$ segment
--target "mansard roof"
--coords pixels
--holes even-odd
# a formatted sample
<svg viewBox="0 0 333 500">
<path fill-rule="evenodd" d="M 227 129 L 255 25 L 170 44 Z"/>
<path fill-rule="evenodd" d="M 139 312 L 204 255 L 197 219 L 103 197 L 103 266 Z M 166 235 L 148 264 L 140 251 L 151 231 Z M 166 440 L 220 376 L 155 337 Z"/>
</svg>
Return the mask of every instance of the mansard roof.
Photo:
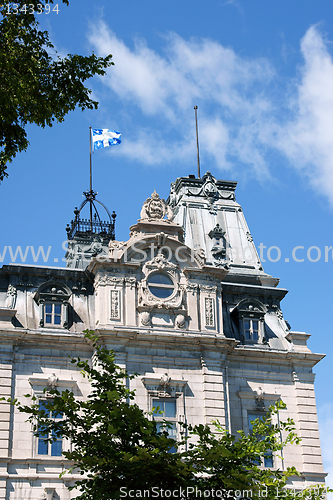
<svg viewBox="0 0 333 500">
<path fill-rule="evenodd" d="M 200 180 L 192 176 L 178 178 L 171 186 L 168 202 L 174 213 L 173 220 L 183 227 L 185 244 L 191 248 L 205 252 L 206 264 L 217 267 L 226 264 L 230 267 L 227 280 L 232 282 L 276 286 L 279 280 L 265 273 L 240 204 L 236 202 L 235 191 L 237 183 L 232 181 L 218 180 L 208 172 Z"/>
</svg>

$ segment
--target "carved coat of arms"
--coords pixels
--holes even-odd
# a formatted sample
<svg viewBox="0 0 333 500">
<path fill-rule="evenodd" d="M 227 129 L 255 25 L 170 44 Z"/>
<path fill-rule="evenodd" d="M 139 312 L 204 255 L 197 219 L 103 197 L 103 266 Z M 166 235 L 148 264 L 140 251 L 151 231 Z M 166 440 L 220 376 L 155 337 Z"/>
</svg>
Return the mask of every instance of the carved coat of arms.
<svg viewBox="0 0 333 500">
<path fill-rule="evenodd" d="M 164 199 L 161 199 L 154 189 L 154 191 L 150 197 L 144 203 L 140 215 L 140 219 L 162 219 L 166 216 L 170 220 L 173 214 L 171 209 L 166 203 Z"/>
</svg>

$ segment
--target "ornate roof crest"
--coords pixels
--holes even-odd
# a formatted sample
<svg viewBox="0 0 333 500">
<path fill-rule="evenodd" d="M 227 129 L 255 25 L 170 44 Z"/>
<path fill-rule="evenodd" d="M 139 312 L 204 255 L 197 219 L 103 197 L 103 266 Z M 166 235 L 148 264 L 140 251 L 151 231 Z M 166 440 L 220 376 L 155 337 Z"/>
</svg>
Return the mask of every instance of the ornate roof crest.
<svg viewBox="0 0 333 500">
<path fill-rule="evenodd" d="M 156 192 L 155 189 L 150 198 L 148 198 L 144 203 L 140 215 L 140 219 L 164 219 L 165 215 L 169 221 L 173 217 L 173 213 L 170 207 L 166 204 L 165 200 L 160 198 L 160 196 Z"/>
</svg>

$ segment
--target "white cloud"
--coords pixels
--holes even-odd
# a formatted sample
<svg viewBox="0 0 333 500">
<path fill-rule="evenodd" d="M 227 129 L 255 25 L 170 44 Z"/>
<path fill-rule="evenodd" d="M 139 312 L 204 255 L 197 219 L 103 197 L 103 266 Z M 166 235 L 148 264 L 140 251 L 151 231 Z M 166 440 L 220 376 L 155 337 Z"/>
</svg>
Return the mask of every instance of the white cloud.
<svg viewBox="0 0 333 500">
<path fill-rule="evenodd" d="M 292 111 L 294 115 L 283 131 L 280 127 L 278 146 L 293 163 L 294 167 L 306 174 L 312 185 L 319 192 L 327 196 L 333 205 L 333 143 L 332 139 L 333 127 L 333 65 L 332 58 L 328 51 L 327 45 L 316 27 L 311 27 L 301 41 L 301 50 L 304 60 L 304 64 L 300 71 L 300 78 L 293 104 Z"/>
<path fill-rule="evenodd" d="M 289 164 L 306 176 L 314 189 L 324 194 L 333 205 L 333 92 L 333 62 L 325 41 L 317 27 L 311 27 L 301 41 L 301 51 L 304 61 L 295 79 L 283 84 L 267 59 L 240 57 L 232 48 L 224 47 L 218 42 L 210 39 L 195 39 L 185 40 L 174 32 L 164 37 L 164 51 L 160 53 L 148 47 L 144 40 L 136 38 L 132 49 L 116 36 L 103 22 L 91 26 L 89 41 L 96 52 L 101 55 L 112 53 L 116 64 L 102 82 L 116 94 L 126 110 L 132 109 L 134 114 L 140 112 L 144 126 L 138 127 L 139 117 L 136 117 L 136 124 L 128 127 L 126 144 L 121 152 L 129 158 L 153 165 L 167 165 L 176 160 L 193 164 L 194 152 L 194 119 L 193 104 L 199 104 L 199 122 L 200 152 L 205 165 L 216 166 L 224 170 L 232 169 L 235 177 L 243 170 L 260 178 L 269 178 L 272 173 L 269 164 L 269 153 L 278 151 L 287 159 Z M 149 136 L 149 142 L 142 143 L 142 138 Z"/>
</svg>

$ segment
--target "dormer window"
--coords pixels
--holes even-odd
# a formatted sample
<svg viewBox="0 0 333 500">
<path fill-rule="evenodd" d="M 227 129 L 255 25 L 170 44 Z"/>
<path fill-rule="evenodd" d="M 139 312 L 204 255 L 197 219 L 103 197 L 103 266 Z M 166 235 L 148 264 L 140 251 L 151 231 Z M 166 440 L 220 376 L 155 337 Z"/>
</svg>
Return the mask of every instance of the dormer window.
<svg viewBox="0 0 333 500">
<path fill-rule="evenodd" d="M 231 312 L 232 316 L 237 324 L 241 340 L 246 344 L 263 343 L 267 343 L 264 334 L 264 318 L 266 311 L 265 307 L 258 299 L 243 299 Z"/>
<path fill-rule="evenodd" d="M 40 314 L 39 327 L 68 328 L 68 302 L 71 292 L 66 285 L 58 282 L 52 282 L 50 281 L 40 286 L 35 296 L 35 300 L 39 306 Z"/>
<path fill-rule="evenodd" d="M 44 324 L 47 325 L 52 325 L 59 326 L 61 325 L 62 311 L 62 304 L 60 303 L 45 303 L 44 306 Z"/>
</svg>

